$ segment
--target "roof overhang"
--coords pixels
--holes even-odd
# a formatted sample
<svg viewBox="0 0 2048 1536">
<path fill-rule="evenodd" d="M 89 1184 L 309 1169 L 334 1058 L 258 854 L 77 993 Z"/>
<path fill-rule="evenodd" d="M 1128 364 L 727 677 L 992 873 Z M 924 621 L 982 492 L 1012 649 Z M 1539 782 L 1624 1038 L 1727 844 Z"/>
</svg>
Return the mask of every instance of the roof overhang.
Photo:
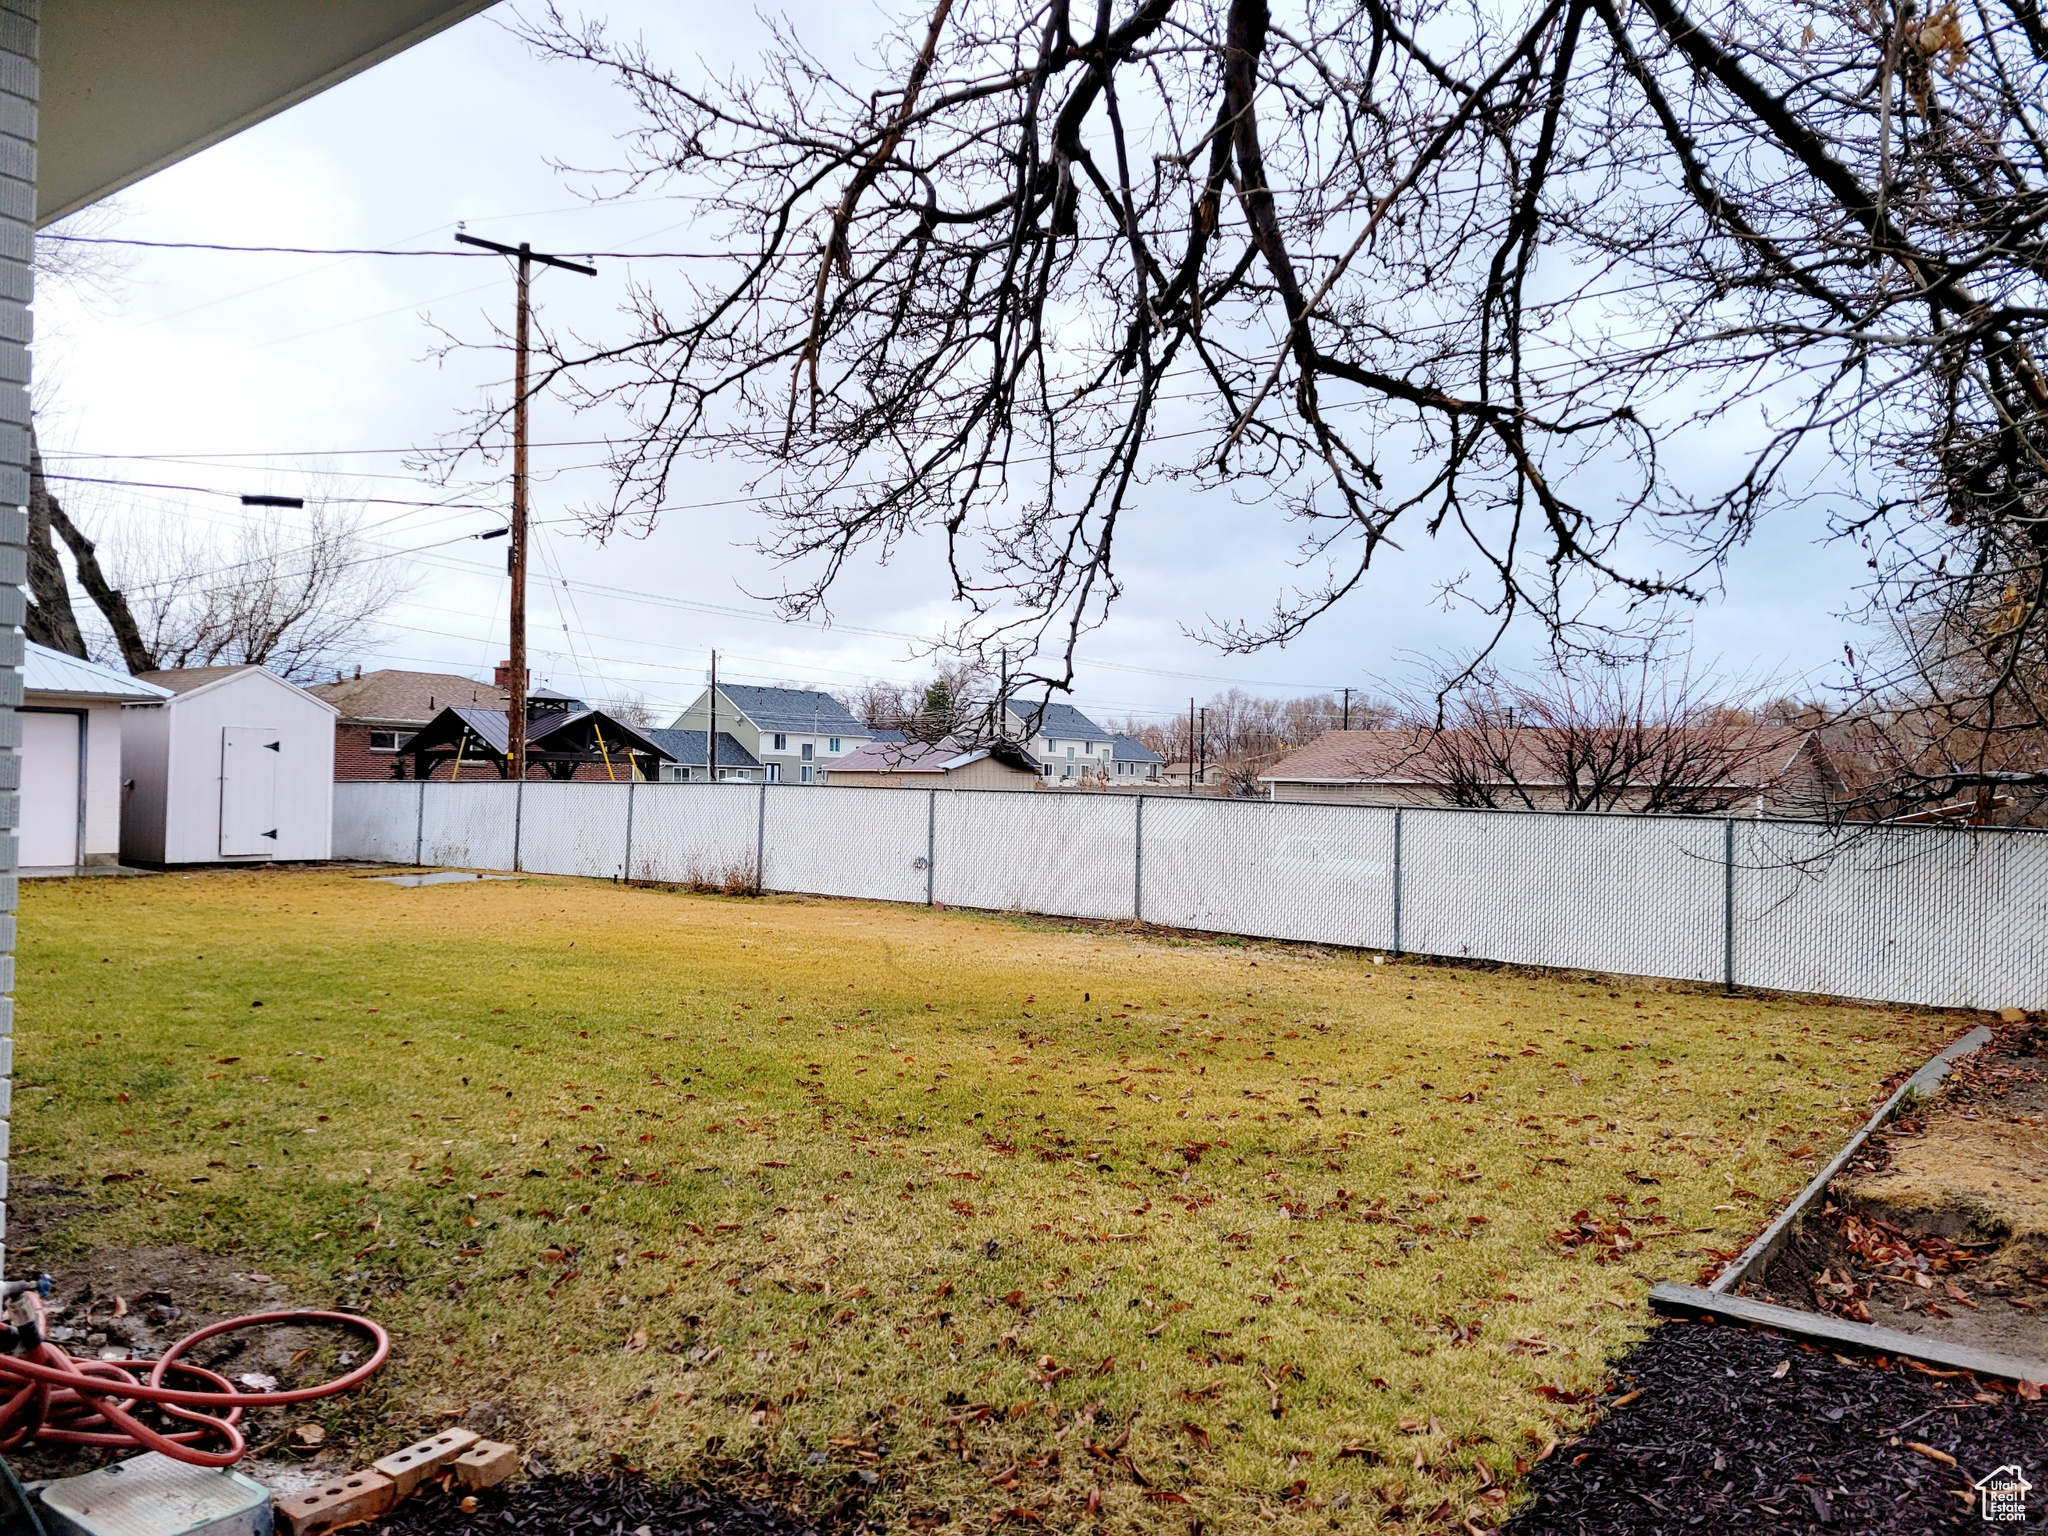
<svg viewBox="0 0 2048 1536">
<path fill-rule="evenodd" d="M 41 82 L 36 224 L 43 227 L 274 115 L 487 8 L 495 0 L 43 0 L 40 37 Z"/>
</svg>

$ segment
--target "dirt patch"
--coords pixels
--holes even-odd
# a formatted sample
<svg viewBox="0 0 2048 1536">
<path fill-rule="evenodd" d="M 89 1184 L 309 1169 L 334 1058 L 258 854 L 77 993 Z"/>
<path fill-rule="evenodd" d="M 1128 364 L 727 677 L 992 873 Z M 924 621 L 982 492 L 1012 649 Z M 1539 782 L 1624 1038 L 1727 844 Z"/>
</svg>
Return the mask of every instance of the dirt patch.
<svg viewBox="0 0 2048 1536">
<path fill-rule="evenodd" d="M 44 1253 L 44 1239 L 88 1206 L 82 1193 L 56 1181 L 17 1181 L 8 1206 L 13 1235 L 27 1238 L 10 1244 L 10 1255 L 23 1273 L 40 1265 L 52 1275 L 52 1291 L 46 1306 L 50 1340 L 78 1358 L 153 1360 L 189 1333 L 231 1317 L 324 1303 L 293 1296 L 287 1286 L 242 1260 L 185 1246 L 93 1247 Z M 319 1382 L 359 1362 L 367 1346 L 361 1338 L 326 1329 L 278 1328 L 241 1332 L 208 1342 L 187 1358 L 257 1391 L 266 1377 L 287 1388 Z M 31 1443 L 11 1458 L 23 1479 L 71 1476 L 132 1454 Z M 243 1427 L 253 1450 L 279 1440 L 309 1413 L 302 1408 L 253 1413 Z"/>
<path fill-rule="evenodd" d="M 1768 1333 L 1692 1322 L 1670 1322 L 1653 1331 L 1617 1368 L 1618 1397 L 1591 1434 L 1554 1452 L 1528 1478 L 1533 1501 L 1508 1525 L 1514 1536 L 1664 1536 L 1677 1530 L 1860 1533 L 1879 1536 L 1985 1529 L 1971 1484 L 2002 1466 L 2018 1462 L 2034 1476 L 2048 1459 L 2048 1406 L 1955 1374 L 1852 1363 Z M 2048 1507 L 2031 1499 L 2025 1529 L 2048 1525 Z"/>
<path fill-rule="evenodd" d="M 663 1488 L 635 1478 L 542 1477 L 475 1496 L 475 1510 L 463 1512 L 461 1490 L 431 1490 L 415 1496 L 385 1519 L 362 1530 L 375 1536 L 455 1536 L 488 1532 L 495 1536 L 548 1536 L 571 1531 L 609 1532 L 646 1530 L 656 1536 L 818 1536 L 819 1527 L 777 1505 L 689 1489 Z"/>
<path fill-rule="evenodd" d="M 1765 1270 L 1737 1287 L 1743 1295 L 2017 1357 L 2048 1362 L 2048 1061 L 2039 1025 L 2006 1026 L 1986 1047 L 1958 1061 L 1933 1101 L 1884 1128 L 1830 1187 L 1823 1211 L 1805 1221 Z"/>
</svg>

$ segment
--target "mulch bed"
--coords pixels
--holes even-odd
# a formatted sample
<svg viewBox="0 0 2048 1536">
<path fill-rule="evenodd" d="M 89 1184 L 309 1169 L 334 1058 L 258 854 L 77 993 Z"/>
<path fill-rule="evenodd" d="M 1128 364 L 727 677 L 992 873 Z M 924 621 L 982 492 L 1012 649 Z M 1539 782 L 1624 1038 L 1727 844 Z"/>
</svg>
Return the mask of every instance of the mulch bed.
<svg viewBox="0 0 2048 1536">
<path fill-rule="evenodd" d="M 1512 1536 L 1662 1536 L 1675 1530 L 1897 1535 L 1989 1529 L 1959 1494 L 1991 1470 L 2017 1461 L 2037 1485 L 2048 1485 L 2048 1402 L 2029 1401 L 1961 1375 L 1937 1377 L 1907 1366 L 1851 1363 L 1768 1332 L 1674 1320 L 1659 1327 L 1616 1369 L 1620 1397 L 1588 1435 L 1559 1449 L 1529 1476 L 1534 1502 L 1509 1524 Z M 2025 1528 L 2048 1526 L 2048 1486 L 2031 1496 Z M 1914 1446 L 1954 1458 L 1952 1467 Z"/>
<path fill-rule="evenodd" d="M 422 1489 L 384 1518 L 358 1528 L 366 1536 L 549 1536 L 553 1533 L 622 1536 L 694 1536 L 821 1536 L 816 1526 L 776 1505 L 730 1497 L 700 1489 L 662 1487 L 636 1477 L 541 1476 L 475 1495 L 477 1509 L 467 1514 L 460 1507 L 465 1496 L 461 1490 Z"/>
</svg>

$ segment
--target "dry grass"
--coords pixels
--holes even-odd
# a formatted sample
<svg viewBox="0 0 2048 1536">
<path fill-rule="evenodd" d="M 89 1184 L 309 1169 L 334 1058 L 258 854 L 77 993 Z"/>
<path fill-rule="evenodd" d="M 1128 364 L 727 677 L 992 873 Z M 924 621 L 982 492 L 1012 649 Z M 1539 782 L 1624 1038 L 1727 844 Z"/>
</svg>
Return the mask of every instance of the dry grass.
<svg viewBox="0 0 2048 1536">
<path fill-rule="evenodd" d="M 1342 1507 L 1421 1527 L 1435 1511 L 1497 1522 L 1518 1460 L 1583 1420 L 1607 1360 L 1642 1331 L 1645 1289 L 1737 1246 L 1867 1111 L 1884 1079 L 1957 1031 L 1931 1016 L 1409 964 L 1236 941 L 1193 943 L 977 915 L 797 899 L 732 900 L 546 879 L 407 889 L 324 871 L 36 885 L 24 892 L 16 1168 L 90 1186 L 93 1208 L 45 1242 L 42 1263 L 90 1241 L 184 1241 L 242 1252 L 307 1295 L 357 1298 L 402 1337 L 386 1438 L 478 1400 L 506 1404 L 528 1444 L 572 1465 L 623 1457 L 665 1476 L 740 1456 L 822 1507 L 864 1469 L 891 1527 L 1013 1519 L 1077 1528 L 1092 1496 L 1108 1529 L 1318 1529 Z M 1610 1235 L 1568 1254 L 1556 1234 L 1584 1210 Z"/>
</svg>

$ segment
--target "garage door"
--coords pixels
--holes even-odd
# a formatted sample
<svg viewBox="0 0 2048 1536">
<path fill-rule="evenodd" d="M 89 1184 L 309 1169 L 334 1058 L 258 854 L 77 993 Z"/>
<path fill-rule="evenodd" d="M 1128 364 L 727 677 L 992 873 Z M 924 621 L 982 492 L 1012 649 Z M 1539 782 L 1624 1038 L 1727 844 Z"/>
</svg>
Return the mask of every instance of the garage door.
<svg viewBox="0 0 2048 1536">
<path fill-rule="evenodd" d="M 22 760 L 22 832 L 18 859 L 23 866 L 72 866 L 77 863 L 80 807 L 80 717 L 75 714 L 24 712 Z"/>
</svg>

